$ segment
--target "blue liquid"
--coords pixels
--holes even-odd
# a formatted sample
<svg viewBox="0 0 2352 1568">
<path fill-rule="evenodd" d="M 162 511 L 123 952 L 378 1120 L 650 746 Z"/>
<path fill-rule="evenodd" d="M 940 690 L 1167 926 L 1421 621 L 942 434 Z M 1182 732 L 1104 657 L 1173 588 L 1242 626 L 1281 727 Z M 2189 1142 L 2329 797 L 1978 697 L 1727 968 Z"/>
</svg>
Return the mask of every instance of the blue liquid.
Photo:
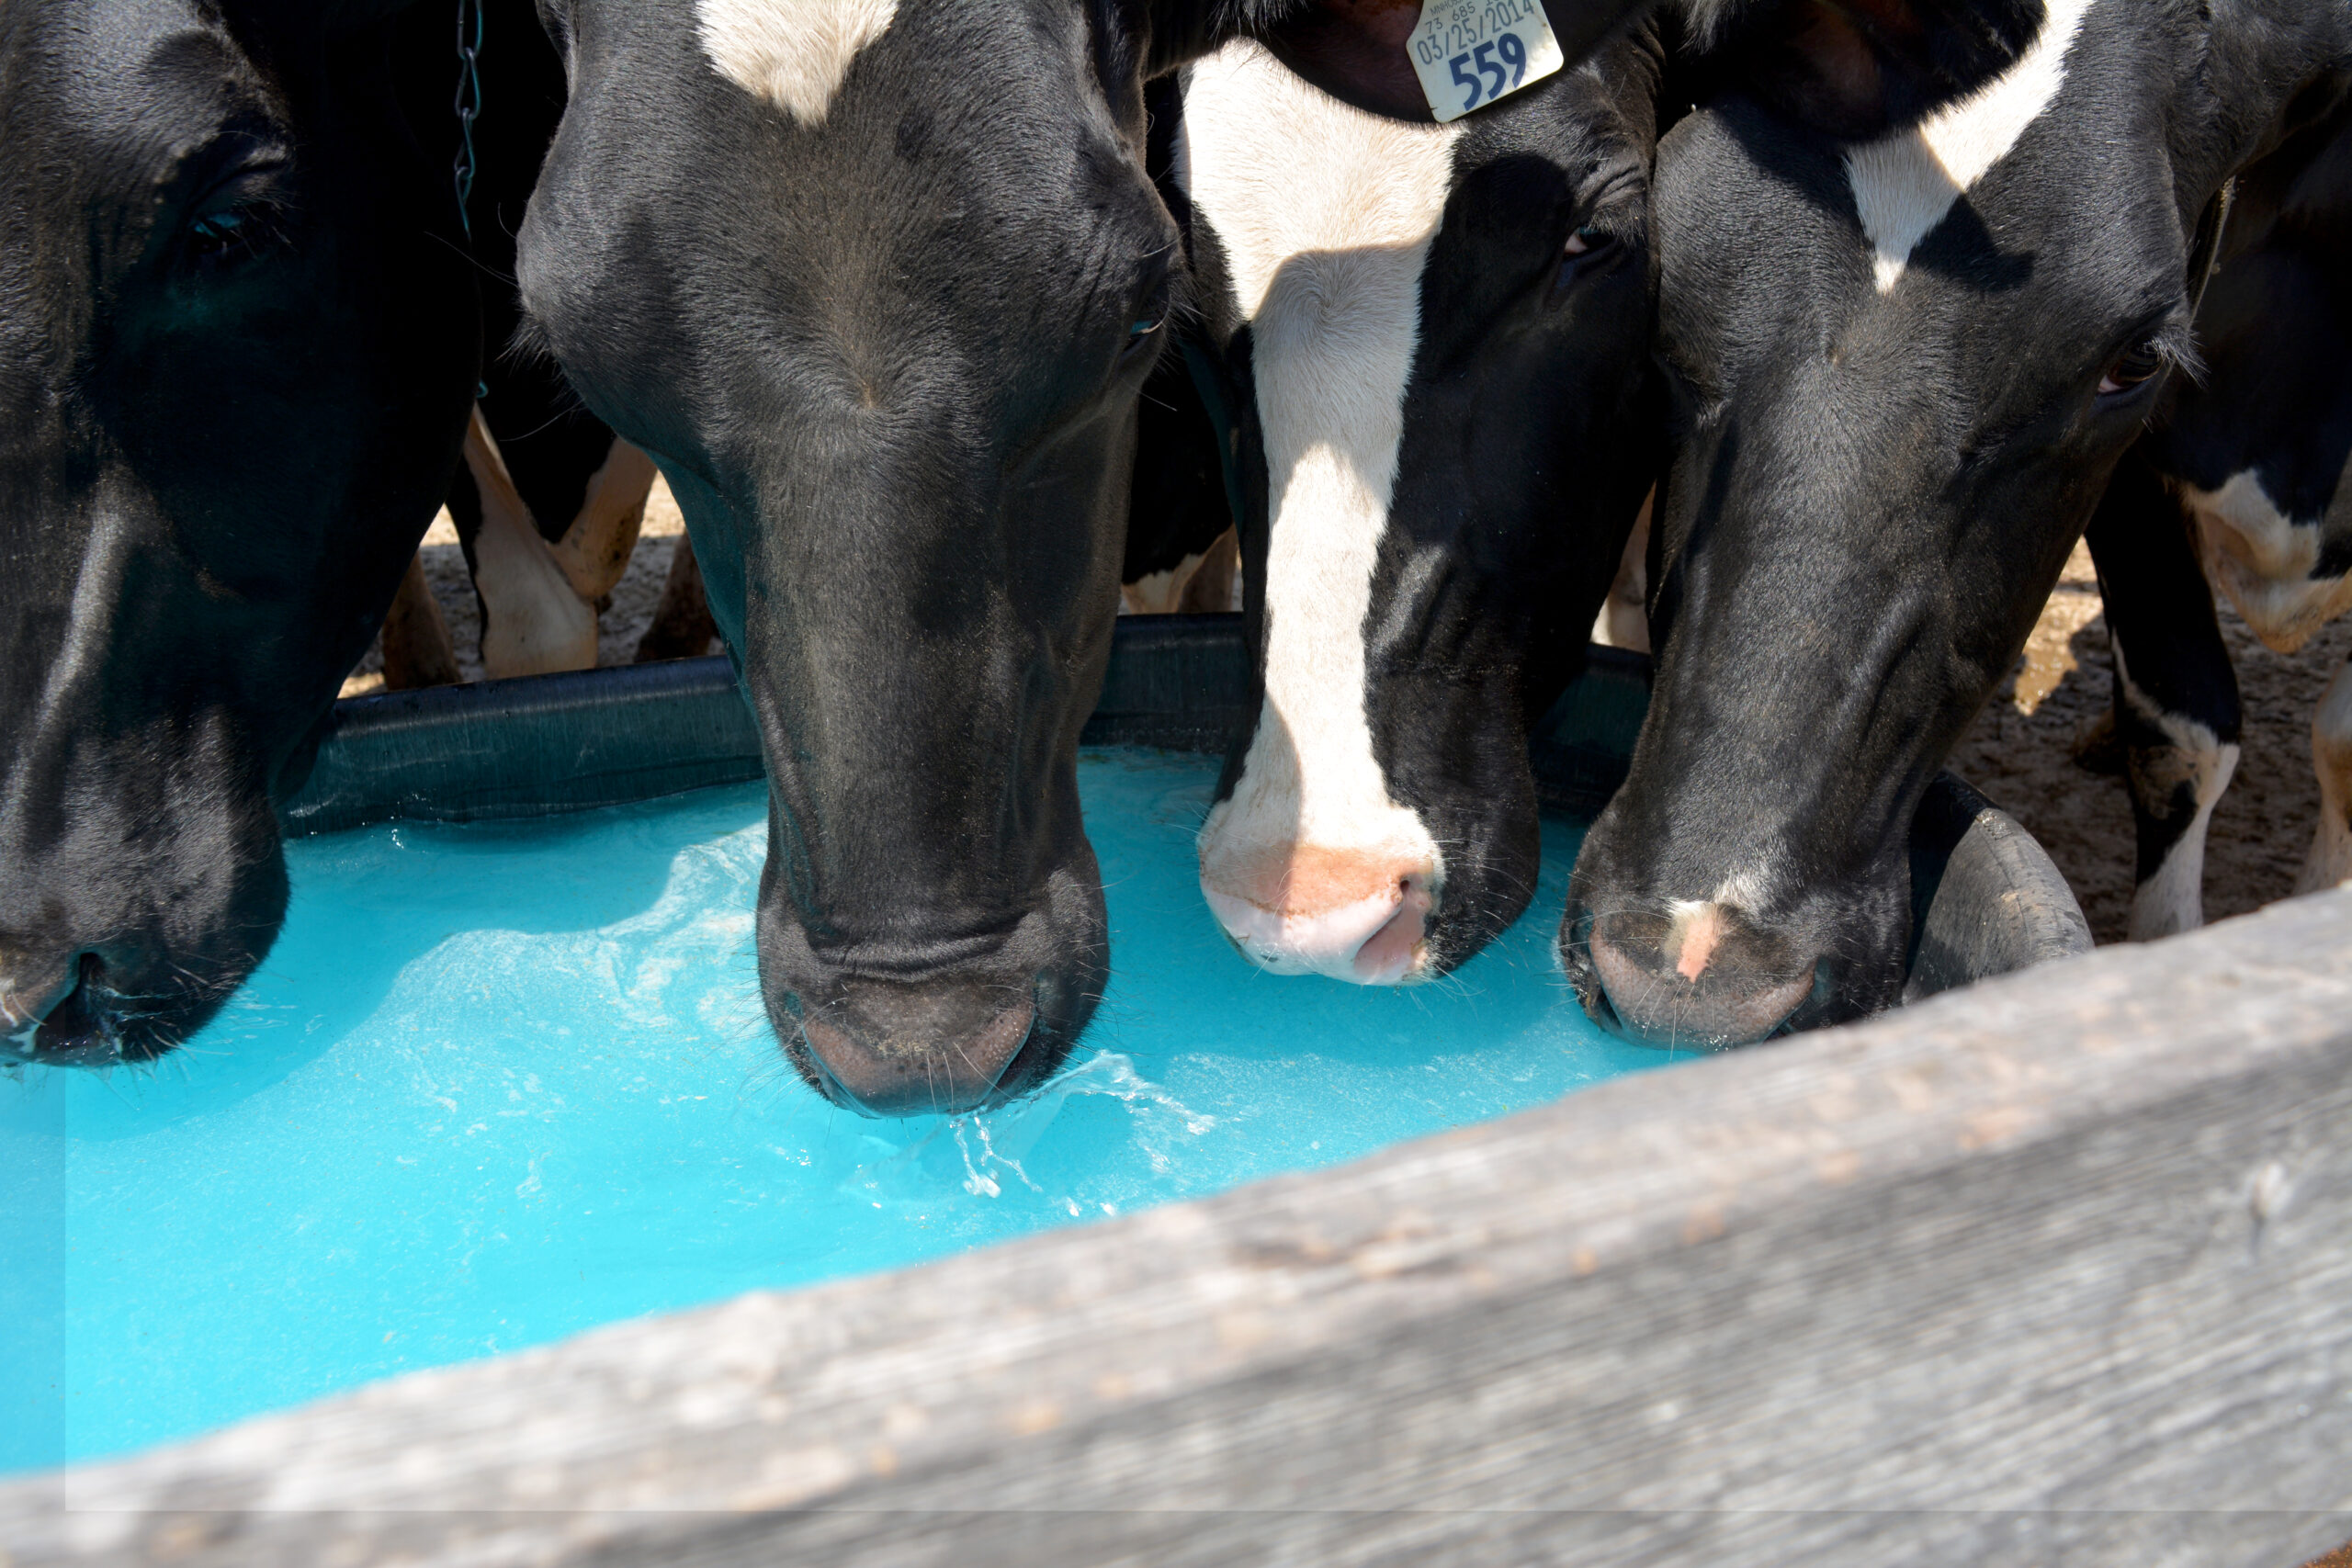
<svg viewBox="0 0 2352 1568">
<path fill-rule="evenodd" d="M 1086 817 L 1108 886 L 1116 977 L 1074 1066 L 1037 1100 L 978 1118 L 875 1122 L 828 1106 L 786 1068 L 759 1005 L 752 935 L 765 818 L 757 785 L 521 826 L 379 829 L 292 845 L 293 910 L 274 955 L 219 1021 L 172 1060 L 105 1077 L 35 1069 L 0 1087 L 0 1471 L 121 1452 L 397 1373 L 528 1347 L 631 1315 L 891 1267 L 1361 1156 L 1395 1141 L 1498 1115 L 1667 1058 L 1595 1031 L 1567 991 L 1551 950 L 1580 828 L 1547 822 L 1545 869 L 1532 913 L 1452 980 L 1406 992 L 1260 975 L 1229 950 L 1198 897 L 1193 840 L 1216 771 L 1193 756 L 1111 751 L 1081 762 Z"/>
</svg>

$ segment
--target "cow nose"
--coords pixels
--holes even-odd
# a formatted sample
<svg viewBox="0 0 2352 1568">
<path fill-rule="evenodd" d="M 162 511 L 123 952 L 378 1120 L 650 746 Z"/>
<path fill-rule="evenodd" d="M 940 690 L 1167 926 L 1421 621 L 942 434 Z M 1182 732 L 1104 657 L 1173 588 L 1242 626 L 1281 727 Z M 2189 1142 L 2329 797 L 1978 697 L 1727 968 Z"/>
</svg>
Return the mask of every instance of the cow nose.
<svg viewBox="0 0 2352 1568">
<path fill-rule="evenodd" d="M 1660 1043 L 1724 1046 L 1761 1040 L 1781 1027 L 1807 998 L 1815 984 L 1815 959 L 1733 906 L 1710 901 L 1677 901 L 1659 912 L 1619 912 L 1592 920 L 1589 941 L 1590 960 L 1611 1007 L 1628 1033 Z"/>
<path fill-rule="evenodd" d="M 98 954 L 78 948 L 54 953 L 37 953 L 13 945 L 0 947 L 0 1059 L 61 1066 L 80 1066 L 114 1058 L 115 1047 L 88 996 L 102 966 Z"/>
<path fill-rule="evenodd" d="M 1030 1036 L 1036 1014 L 1034 1001 L 1025 996 L 1008 1003 L 1007 988 L 964 982 L 907 983 L 851 979 L 831 1003 L 817 1007 L 802 1002 L 801 1032 L 836 1100 L 876 1118 L 961 1113 L 985 1105 Z"/>
<path fill-rule="evenodd" d="M 1428 857 L 1393 851 L 1298 845 L 1241 856 L 1204 855 L 1201 882 L 1204 897 L 1222 927 L 1246 957 L 1273 974 L 1316 974 L 1364 985 L 1396 985 L 1424 977 L 1430 967 L 1425 938 L 1440 890 L 1438 869 Z"/>
<path fill-rule="evenodd" d="M 83 953 L 77 952 L 44 958 L 11 953 L 0 957 L 0 1022 L 11 1035 L 45 1021 L 78 987 Z"/>
</svg>

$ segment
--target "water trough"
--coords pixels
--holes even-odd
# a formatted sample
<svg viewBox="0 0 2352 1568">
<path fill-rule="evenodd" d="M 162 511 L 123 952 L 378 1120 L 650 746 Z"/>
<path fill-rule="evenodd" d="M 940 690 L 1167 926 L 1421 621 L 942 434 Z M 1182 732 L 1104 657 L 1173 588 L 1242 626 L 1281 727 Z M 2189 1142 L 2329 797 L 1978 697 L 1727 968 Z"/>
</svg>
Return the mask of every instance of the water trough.
<svg viewBox="0 0 2352 1568">
<path fill-rule="evenodd" d="M 1949 776 L 1921 811 L 1912 847 L 1919 908 L 1910 1007 L 1872 1022 L 1594 1087 L 1555 1104 L 1326 1169 L 907 1270 L 620 1325 L 543 1349 L 402 1379 L 141 1457 L 0 1485 L 0 1562 L 834 1563 L 1386 1562 L 2298 1563 L 2352 1530 L 2352 891 L 2303 900 L 2172 943 L 2090 954 L 2079 913 L 2038 845 Z M 368 699 L 344 705 L 288 829 L 542 814 L 757 777 L 756 739 L 722 660 Z M 1089 741 L 1215 747 L 1250 701 L 1231 617 L 1128 621 Z M 1597 651 L 1593 669 L 1541 728 L 1533 750 L 1549 805 L 1590 811 L 1618 780 L 1645 696 L 1640 662 Z"/>
</svg>

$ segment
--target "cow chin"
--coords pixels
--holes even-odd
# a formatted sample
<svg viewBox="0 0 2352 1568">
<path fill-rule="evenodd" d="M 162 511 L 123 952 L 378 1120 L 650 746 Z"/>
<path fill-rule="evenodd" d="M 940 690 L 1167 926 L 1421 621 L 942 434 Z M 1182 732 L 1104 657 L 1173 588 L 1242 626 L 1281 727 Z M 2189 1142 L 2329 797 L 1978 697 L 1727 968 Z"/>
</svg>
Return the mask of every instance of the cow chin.
<svg viewBox="0 0 2352 1568">
<path fill-rule="evenodd" d="M 960 1114 L 1007 1103 L 1041 1087 L 1068 1057 L 1091 1019 L 1109 976 L 1107 930 L 1099 878 L 1089 864 L 1052 875 L 1044 907 L 1017 918 L 1006 930 L 916 943 L 812 943 L 807 925 L 786 899 L 763 893 L 759 924 L 762 980 L 767 1010 L 789 1063 L 811 1088 L 842 1108 L 877 1118 Z"/>
</svg>

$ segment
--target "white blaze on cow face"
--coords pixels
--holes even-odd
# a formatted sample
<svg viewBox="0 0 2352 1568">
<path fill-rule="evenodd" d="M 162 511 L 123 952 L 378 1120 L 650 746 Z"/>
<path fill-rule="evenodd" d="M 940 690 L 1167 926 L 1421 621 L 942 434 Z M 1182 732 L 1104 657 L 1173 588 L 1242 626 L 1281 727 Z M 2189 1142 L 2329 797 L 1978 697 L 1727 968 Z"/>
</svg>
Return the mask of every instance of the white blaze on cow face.
<svg viewBox="0 0 2352 1568">
<path fill-rule="evenodd" d="M 2324 518 L 2303 522 L 2291 517 L 2270 498 L 2253 471 L 2233 474 L 2220 489 L 2209 491 L 2183 483 L 2177 490 L 2195 523 L 2208 579 L 2221 587 L 2249 626 L 2269 648 L 2291 654 L 2333 618 L 2352 607 L 2352 576 L 2313 576 L 2324 546 Z M 2352 493 L 2352 471 L 2338 493 Z"/>
<path fill-rule="evenodd" d="M 1847 170 L 1864 232 L 1873 244 L 1876 285 L 1881 293 L 1891 289 L 1903 274 L 1911 254 L 1972 186 L 2009 151 L 2053 101 L 2064 81 L 2066 52 L 2095 0 L 2050 0 L 2042 29 L 2030 48 L 2005 73 L 1973 94 L 1938 111 L 1911 130 L 1852 149 L 1846 155 Z"/>
<path fill-rule="evenodd" d="M 898 0 L 696 0 L 698 28 L 706 54 L 720 73 L 753 95 L 774 102 L 806 128 L 820 127 L 857 54 L 887 30 L 895 17 Z"/>
<path fill-rule="evenodd" d="M 1456 129 L 1393 121 L 1353 109 L 1303 82 L 1256 46 L 1238 44 L 1191 68 L 1178 176 L 1224 247 L 1239 310 L 1251 326 L 1256 396 L 1267 461 L 1271 530 L 1265 588 L 1264 705 L 1234 794 L 1211 811 L 1201 836 L 1203 887 L 1224 926 L 1253 960 L 1279 973 L 1317 973 L 1369 983 L 1396 983 L 1425 976 L 1424 922 L 1442 888 L 1443 856 L 1418 815 L 1391 798 L 1367 722 L 1364 628 L 1379 542 L 1387 524 L 1419 325 L 1420 275 L 1450 189 Z"/>
</svg>

